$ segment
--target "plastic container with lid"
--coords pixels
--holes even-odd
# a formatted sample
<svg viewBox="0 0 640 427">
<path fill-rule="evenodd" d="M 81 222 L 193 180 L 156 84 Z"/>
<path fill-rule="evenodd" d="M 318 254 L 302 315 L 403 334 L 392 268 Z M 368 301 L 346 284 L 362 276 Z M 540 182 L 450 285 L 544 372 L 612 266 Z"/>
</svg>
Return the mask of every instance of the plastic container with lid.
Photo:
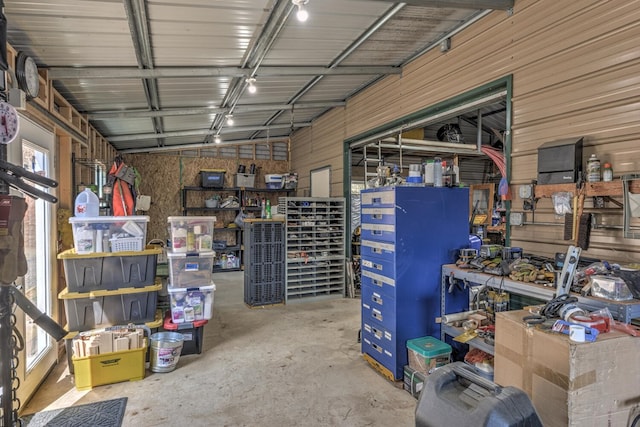
<svg viewBox="0 0 640 427">
<path fill-rule="evenodd" d="M 75 202 L 74 217 L 99 217 L 99 198 L 90 188 L 86 188 L 76 196 Z"/>
<path fill-rule="evenodd" d="M 452 349 L 450 345 L 430 336 L 408 340 L 406 345 L 408 352 L 409 366 L 418 371 L 427 374 L 434 369 L 445 365 L 449 363 Z"/>
<path fill-rule="evenodd" d="M 208 252 L 212 251 L 213 236 L 216 217 L 212 216 L 168 216 L 169 229 L 171 237 L 170 241 L 171 251 L 175 253 L 200 252 Z"/>
<path fill-rule="evenodd" d="M 433 169 L 433 183 L 434 187 L 442 187 L 443 185 L 443 178 L 442 161 L 440 157 L 436 157 L 434 158 Z"/>
<path fill-rule="evenodd" d="M 609 182 L 613 180 L 613 172 L 611 164 L 609 162 L 605 162 L 603 166 L 602 173 L 602 180 L 606 182 Z"/>
</svg>

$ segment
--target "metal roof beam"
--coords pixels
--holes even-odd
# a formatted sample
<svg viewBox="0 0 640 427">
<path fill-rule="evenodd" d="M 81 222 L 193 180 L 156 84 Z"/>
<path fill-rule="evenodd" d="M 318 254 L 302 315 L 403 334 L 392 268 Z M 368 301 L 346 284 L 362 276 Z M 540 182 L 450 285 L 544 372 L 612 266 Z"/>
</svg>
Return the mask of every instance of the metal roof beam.
<svg viewBox="0 0 640 427">
<path fill-rule="evenodd" d="M 196 130 L 175 131 L 171 131 L 160 133 L 132 134 L 128 135 L 106 136 L 104 137 L 110 142 L 123 142 L 148 139 L 157 138 L 182 137 L 190 136 L 209 135 L 217 133 L 217 131 L 209 129 L 194 129 Z M 232 128 L 228 128 L 228 131 L 221 131 L 220 134 L 254 131 L 261 131 L 279 129 L 289 129 L 292 124 L 278 124 L 280 125 L 260 126 L 235 126 Z M 308 127 L 312 125 L 310 122 L 302 122 L 298 123 L 292 123 L 295 128 Z"/>
<path fill-rule="evenodd" d="M 476 9 L 510 10 L 514 5 L 514 0 L 403 0 L 404 3 L 411 6 L 417 6 L 437 8 L 453 8 Z M 367 1 L 382 1 L 387 2 L 390 0 L 364 0 Z"/>
<path fill-rule="evenodd" d="M 164 67 L 149 69 L 142 69 L 131 67 L 50 67 L 48 71 L 49 77 L 54 80 L 75 79 L 99 79 L 108 78 L 113 79 L 136 78 L 146 79 L 159 78 L 225 77 L 245 77 L 253 73 L 251 69 L 236 67 Z M 315 66 L 262 66 L 255 75 L 259 77 L 272 76 L 304 76 L 327 75 L 360 75 L 401 74 L 402 70 L 400 67 L 388 66 L 366 66 L 323 67 Z"/>
<path fill-rule="evenodd" d="M 196 107 L 194 108 L 178 108 L 155 111 L 136 109 L 138 110 L 125 110 L 94 112 L 87 115 L 89 120 L 130 119 L 153 117 L 181 116 L 190 115 L 219 114 L 227 114 L 230 108 L 208 107 Z M 285 110 L 324 109 L 345 106 L 347 102 L 308 102 L 297 104 L 261 104 L 236 106 L 233 112 L 238 113 L 260 112 L 278 110 Z"/>
</svg>

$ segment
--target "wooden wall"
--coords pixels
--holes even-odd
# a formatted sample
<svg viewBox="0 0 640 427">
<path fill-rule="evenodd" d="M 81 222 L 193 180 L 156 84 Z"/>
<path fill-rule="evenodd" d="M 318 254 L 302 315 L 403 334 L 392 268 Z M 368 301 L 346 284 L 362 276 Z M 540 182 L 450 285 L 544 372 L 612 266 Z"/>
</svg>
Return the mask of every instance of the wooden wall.
<svg viewBox="0 0 640 427">
<path fill-rule="evenodd" d="M 151 206 L 149 211 L 144 214 L 151 216 L 147 234 L 147 240 L 158 239 L 165 241 L 169 238 L 167 231 L 167 217 L 172 216 L 182 216 L 181 191 L 182 186 L 200 186 L 199 170 L 204 169 L 225 169 L 225 187 L 233 187 L 235 174 L 239 164 L 245 165 L 248 173 L 250 164 L 254 163 L 257 168 L 255 183 L 256 187 L 265 188 L 264 175 L 271 173 L 289 173 L 289 161 L 237 159 L 229 159 L 206 157 L 190 157 L 173 154 L 129 154 L 124 157 L 125 163 L 136 168 L 142 176 L 140 192 L 151 197 Z M 200 215 L 214 215 L 218 217 L 219 223 L 228 222 L 229 218 L 219 212 L 209 213 L 205 211 Z M 277 195 L 273 195 L 273 201 L 277 201 Z"/>
<path fill-rule="evenodd" d="M 451 49 L 446 54 L 434 49 L 406 66 L 401 76 L 388 76 L 347 101 L 347 105 L 333 110 L 316 120 L 313 126 L 294 135 L 291 160 L 293 170 L 308 170 L 325 165 L 328 159 L 308 155 L 322 150 L 331 156 L 331 163 L 343 165 L 340 135 L 349 138 L 507 75 L 513 74 L 512 158 L 512 185 L 528 183 L 537 178 L 537 148 L 544 142 L 569 138 L 585 137 L 584 160 L 595 152 L 602 161 L 612 162 L 615 176 L 640 171 L 640 50 L 637 43 L 640 38 L 640 10 L 636 2 L 587 0 L 560 2 L 552 0 L 516 0 L 513 13 L 497 10 L 452 38 Z M 594 228 L 589 250 L 583 255 L 622 261 L 638 260 L 640 256 L 640 240 L 623 239 L 620 228 L 622 211 L 611 204 L 606 211 L 593 210 L 599 223 L 612 228 Z M 562 240 L 561 219 L 555 218 L 549 198 L 538 201 L 535 222 L 555 225 L 528 225 L 511 228 L 512 244 L 545 255 L 566 251 L 567 241 Z M 513 203 L 513 211 L 522 210 L 522 201 L 516 198 Z M 332 173 L 332 184 L 343 178 Z M 337 191 L 343 186 L 335 185 Z"/>
</svg>

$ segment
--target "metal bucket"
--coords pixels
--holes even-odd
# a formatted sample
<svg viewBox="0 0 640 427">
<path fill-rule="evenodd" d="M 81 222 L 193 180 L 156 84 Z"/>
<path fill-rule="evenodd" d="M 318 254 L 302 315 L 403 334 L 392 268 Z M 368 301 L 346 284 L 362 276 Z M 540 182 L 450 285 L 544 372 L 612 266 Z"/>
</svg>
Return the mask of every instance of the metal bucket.
<svg viewBox="0 0 640 427">
<path fill-rule="evenodd" d="M 150 340 L 150 367 L 151 371 L 160 373 L 173 371 L 176 367 L 180 356 L 183 344 L 183 334 L 175 332 L 160 332 L 151 335 Z"/>
</svg>

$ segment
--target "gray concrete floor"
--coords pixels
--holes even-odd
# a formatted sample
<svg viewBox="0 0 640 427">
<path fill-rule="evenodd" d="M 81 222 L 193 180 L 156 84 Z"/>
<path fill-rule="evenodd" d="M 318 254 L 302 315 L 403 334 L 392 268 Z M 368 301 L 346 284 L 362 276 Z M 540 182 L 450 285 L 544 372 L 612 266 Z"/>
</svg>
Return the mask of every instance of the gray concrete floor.
<svg viewBox="0 0 640 427">
<path fill-rule="evenodd" d="M 414 426 L 414 412 L 417 401 L 409 394 L 380 375 L 363 360 L 357 338 L 360 322 L 359 299 L 337 299 L 249 309 L 243 302 L 243 272 L 214 274 L 216 290 L 213 317 L 205 327 L 202 354 L 182 356 L 175 371 L 167 373 L 154 373 L 148 370 L 145 380 L 100 386 L 88 391 L 76 391 L 65 358 L 54 369 L 24 410 L 25 414 L 121 397 L 129 397 L 122 426 L 163 426 L 167 425 L 218 426 Z"/>
</svg>

